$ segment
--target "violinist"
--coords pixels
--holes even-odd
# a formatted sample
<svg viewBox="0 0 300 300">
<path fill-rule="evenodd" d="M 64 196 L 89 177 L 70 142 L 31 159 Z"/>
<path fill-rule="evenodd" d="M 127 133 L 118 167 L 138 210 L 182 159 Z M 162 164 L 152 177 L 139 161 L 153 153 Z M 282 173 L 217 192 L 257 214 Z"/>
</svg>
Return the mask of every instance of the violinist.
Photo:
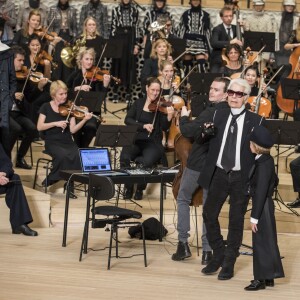
<svg viewBox="0 0 300 300">
<path fill-rule="evenodd" d="M 247 81 L 251 88 L 251 91 L 249 96 L 257 96 L 259 92 L 258 82 L 260 75 L 258 70 L 256 66 L 253 65 L 246 68 L 244 78 Z M 263 95 L 263 96 L 267 98 L 268 96 L 267 90 L 266 90 Z M 263 89 L 267 86 L 265 85 L 267 84 L 263 83 L 262 88 Z"/>
<path fill-rule="evenodd" d="M 208 149 L 208 143 L 201 144 L 194 142 L 190 153 L 187 160 L 187 165 L 183 172 L 177 199 L 178 225 L 177 223 L 178 239 L 178 244 L 176 252 L 172 256 L 172 260 L 180 261 L 192 256 L 188 243 L 190 227 L 190 205 L 193 195 L 199 186 L 197 181 L 204 166 Z M 180 123 L 180 130 L 183 136 L 187 138 L 194 138 L 194 136 L 203 122 L 213 116 L 216 110 L 221 110 L 228 107 L 227 100 L 227 93 L 226 93 L 230 80 L 226 78 L 216 77 L 210 86 L 209 97 L 209 105 L 195 120 L 191 121 L 189 119 L 189 115 L 191 112 L 184 106 L 182 109 Z M 208 242 L 206 235 L 206 228 L 203 222 L 202 233 L 202 265 L 208 264 L 212 257 L 212 250 Z M 205 204 L 207 196 L 207 190 L 203 189 L 203 205 Z"/>
<path fill-rule="evenodd" d="M 14 100 L 13 105 L 10 111 L 10 135 L 8 138 L 10 145 L 10 152 L 11 152 L 16 141 L 22 135 L 22 140 L 19 148 L 17 152 L 16 165 L 17 168 L 27 169 L 31 169 L 33 167 L 28 164 L 24 158 L 34 138 L 38 136 L 37 128 L 35 124 L 30 118 L 28 112 L 28 102 L 35 98 L 39 91 L 38 87 L 30 82 L 26 85 L 24 91 L 23 89 L 25 78 L 22 80 L 17 80 L 17 85 L 17 89 L 14 95 Z M 17 74 L 20 73 L 24 64 L 25 55 L 25 51 L 19 46 L 14 46 L 11 48 L 14 54 L 14 64 L 15 70 Z M 17 75 L 17 79 L 19 76 Z"/>
<path fill-rule="evenodd" d="M 59 0 L 57 5 L 50 7 L 50 11 L 48 17 L 48 24 L 52 23 L 47 30 L 52 33 L 53 31 L 54 41 L 50 43 L 49 47 L 48 51 L 54 50 L 53 58 L 55 62 L 60 62 L 57 67 L 53 72 L 52 79 L 60 79 L 65 82 L 73 70 L 69 68 L 64 64 L 63 64 L 60 57 L 61 51 L 65 46 L 65 42 L 70 42 L 76 38 L 78 33 L 77 28 L 77 11 L 74 7 L 69 5 L 69 0 Z M 63 38 L 55 46 L 55 36 Z"/>
<path fill-rule="evenodd" d="M 159 74 L 158 79 L 160 80 L 162 87 L 163 91 L 162 92 L 162 96 L 169 95 L 170 95 L 171 92 L 176 91 L 175 93 L 177 94 L 179 93 L 178 88 L 180 81 L 180 80 L 179 76 L 175 76 L 174 67 L 172 62 L 168 60 L 163 60 L 165 61 L 161 61 L 159 68 Z"/>
<path fill-rule="evenodd" d="M 41 18 L 40 24 L 42 25 L 46 25 L 47 19 L 47 15 L 48 9 L 44 4 L 40 3 L 40 0 L 26 0 L 21 4 L 19 5 L 17 22 L 16 29 L 17 31 L 25 27 L 26 22 L 29 18 L 30 13 L 34 10 L 40 14 Z"/>
<path fill-rule="evenodd" d="M 130 162 L 133 161 L 145 168 L 151 168 L 156 163 L 160 161 L 164 154 L 164 148 L 162 144 L 162 131 L 166 131 L 170 127 L 170 122 L 173 116 L 174 110 L 172 106 L 166 108 L 166 114 L 164 114 L 159 111 L 153 112 L 149 110 L 149 105 L 151 104 L 155 106 L 161 89 L 161 82 L 156 78 L 152 77 L 148 79 L 146 86 L 146 96 L 134 102 L 127 114 L 125 118 L 125 125 L 138 125 L 138 130 L 135 142 L 132 146 L 124 147 L 123 148 L 121 153 L 120 162 L 122 168 L 126 168 L 130 167 Z M 143 191 L 146 187 L 146 184 L 138 184 L 134 199 L 137 200 L 141 200 L 143 196 Z M 133 184 L 126 184 L 125 187 L 124 199 L 128 199 L 132 198 L 133 192 Z"/>
<path fill-rule="evenodd" d="M 223 22 L 217 26 L 213 28 L 211 38 L 211 45 L 213 49 L 210 59 L 210 71 L 213 73 L 217 73 L 222 71 L 222 50 L 230 45 L 235 44 L 241 47 L 243 46 L 243 42 L 237 39 L 237 30 L 236 25 L 232 25 L 233 15 L 233 11 L 230 7 L 225 6 L 221 10 L 219 14 Z"/>
<path fill-rule="evenodd" d="M 110 76 L 106 74 L 103 75 L 103 81 L 100 81 L 95 78 L 92 81 L 92 78 L 89 79 L 85 78 L 87 72 L 93 67 L 95 60 L 95 56 L 96 54 L 93 48 L 81 47 L 78 53 L 76 60 L 78 69 L 71 74 L 67 83 L 67 86 L 70 87 L 71 91 L 76 92 L 80 90 L 88 92 L 90 91 L 99 92 L 106 94 L 108 86 L 110 82 Z M 80 148 L 84 148 L 88 147 L 93 138 L 96 134 L 97 130 L 99 124 L 95 118 L 91 118 L 85 125 L 74 137 L 77 144 Z M 102 109 L 99 106 L 99 115 Z"/>
<path fill-rule="evenodd" d="M 39 11 L 37 10 L 33 10 L 29 13 L 27 21 L 16 33 L 12 42 L 13 45 L 18 45 L 22 47 L 23 47 L 27 52 L 28 48 L 29 37 L 40 27 L 41 23 L 41 15 Z"/>
<path fill-rule="evenodd" d="M 142 90 L 145 91 L 145 86 L 148 78 L 151 77 L 157 77 L 159 74 L 159 67 L 162 61 L 169 60 L 167 61 L 173 62 L 173 59 L 171 55 L 172 49 L 171 50 L 171 45 L 164 39 L 157 39 L 152 45 L 152 49 L 151 51 L 150 58 L 145 60 L 143 68 L 141 74 L 141 80 Z"/>
<path fill-rule="evenodd" d="M 227 64 L 223 67 L 223 73 L 225 77 L 230 77 L 234 74 L 240 73 L 238 75 L 243 71 L 243 66 L 242 62 L 243 52 L 241 47 L 237 44 L 230 44 L 226 47 L 225 51 L 225 55 L 228 59 L 228 60 Z"/>
<path fill-rule="evenodd" d="M 90 113 L 86 113 L 84 117 L 81 121 L 76 123 L 75 119 L 73 116 L 67 122 L 65 117 L 59 114 L 59 106 L 65 103 L 67 99 L 67 86 L 62 81 L 58 80 L 53 82 L 50 87 L 50 92 L 52 100 L 48 103 L 43 104 L 39 112 L 39 117 L 37 125 L 37 130 L 41 131 L 45 141 L 45 151 L 52 157 L 53 163 L 52 161 L 53 166 L 47 180 L 47 185 L 51 185 L 62 179 L 60 178 L 60 170 L 80 169 L 80 160 L 78 152 L 78 148 L 76 144 L 73 140 L 72 135 L 82 128 L 92 116 Z M 45 185 L 46 180 L 44 182 Z"/>
</svg>

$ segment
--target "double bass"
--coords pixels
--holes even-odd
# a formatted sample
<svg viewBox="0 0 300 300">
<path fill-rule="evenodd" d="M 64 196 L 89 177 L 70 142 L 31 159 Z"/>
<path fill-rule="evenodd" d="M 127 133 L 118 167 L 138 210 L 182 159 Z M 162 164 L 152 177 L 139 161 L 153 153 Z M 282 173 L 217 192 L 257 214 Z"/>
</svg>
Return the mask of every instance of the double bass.
<svg viewBox="0 0 300 300">
<path fill-rule="evenodd" d="M 277 90 L 277 96 L 276 101 L 278 106 L 282 111 L 291 116 L 293 115 L 295 107 L 300 107 L 300 100 L 296 101 L 289 99 L 283 98 L 282 87 L 280 83 Z M 291 55 L 290 54 L 289 63 L 291 64 L 292 68 L 290 74 L 285 78 L 294 79 L 300 79 L 300 47 L 296 47 L 298 48 L 295 48 Z"/>
<path fill-rule="evenodd" d="M 177 173 L 172 185 L 172 191 L 175 199 L 177 199 L 178 194 L 180 186 L 180 184 L 184 169 L 185 168 L 187 164 L 187 160 L 192 148 L 192 143 L 190 139 L 189 138 L 185 138 L 180 132 L 175 138 L 174 142 L 175 146 L 175 153 L 176 157 L 180 160 L 180 165 L 179 172 Z M 195 192 L 193 195 L 192 200 L 190 205 L 193 206 L 198 207 L 201 203 L 202 205 L 203 192 L 201 187 L 199 185 L 199 187 Z M 190 109 L 190 101 L 191 89 L 190 84 L 187 84 L 187 105 L 189 111 Z"/>
</svg>

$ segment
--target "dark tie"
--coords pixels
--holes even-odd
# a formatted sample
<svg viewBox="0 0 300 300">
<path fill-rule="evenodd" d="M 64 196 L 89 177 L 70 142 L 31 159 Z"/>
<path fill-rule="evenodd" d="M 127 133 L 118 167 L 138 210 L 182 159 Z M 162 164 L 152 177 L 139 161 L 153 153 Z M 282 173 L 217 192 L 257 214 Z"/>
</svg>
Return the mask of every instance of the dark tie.
<svg viewBox="0 0 300 300">
<path fill-rule="evenodd" d="M 221 162 L 221 164 L 224 170 L 228 173 L 235 165 L 236 150 L 237 134 L 237 124 L 236 120 L 241 115 L 239 114 L 236 115 L 232 115 L 232 119 L 228 129 L 227 138 L 224 147 Z"/>
<path fill-rule="evenodd" d="M 228 27 L 227 30 L 228 36 L 230 41 L 231 39 L 231 27 Z"/>
</svg>

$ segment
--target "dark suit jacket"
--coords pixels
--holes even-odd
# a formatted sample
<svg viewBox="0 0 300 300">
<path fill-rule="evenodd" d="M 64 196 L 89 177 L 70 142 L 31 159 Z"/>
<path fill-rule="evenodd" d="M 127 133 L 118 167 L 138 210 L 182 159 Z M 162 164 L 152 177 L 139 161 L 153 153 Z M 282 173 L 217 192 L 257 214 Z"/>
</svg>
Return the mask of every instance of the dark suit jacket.
<svg viewBox="0 0 300 300">
<path fill-rule="evenodd" d="M 213 50 L 211 54 L 211 62 L 214 64 L 221 64 L 222 62 L 221 56 L 222 52 L 222 49 L 229 45 L 230 40 L 228 36 L 228 34 L 225 29 L 223 23 L 213 28 L 210 43 L 211 41 L 211 46 Z M 235 25 L 231 25 L 233 33 L 233 38 L 237 37 L 236 36 L 236 27 Z"/>
<path fill-rule="evenodd" d="M 216 135 L 209 140 L 209 148 L 205 166 L 204 167 L 203 172 L 201 172 L 198 182 L 201 187 L 205 188 L 209 188 L 210 184 L 216 168 L 216 165 L 222 142 L 224 132 L 228 118 L 230 114 L 230 109 L 224 109 L 216 111 L 213 121 L 212 121 L 217 131 Z M 249 173 L 251 168 L 255 162 L 255 158 L 254 154 L 250 151 L 250 134 L 254 126 L 259 126 L 264 119 L 258 115 L 247 110 L 246 109 L 241 143 L 240 158 L 242 178 L 242 183 L 245 188 L 245 193 L 247 193 L 248 188 Z M 196 137 L 199 142 L 200 139 L 200 134 Z"/>
</svg>

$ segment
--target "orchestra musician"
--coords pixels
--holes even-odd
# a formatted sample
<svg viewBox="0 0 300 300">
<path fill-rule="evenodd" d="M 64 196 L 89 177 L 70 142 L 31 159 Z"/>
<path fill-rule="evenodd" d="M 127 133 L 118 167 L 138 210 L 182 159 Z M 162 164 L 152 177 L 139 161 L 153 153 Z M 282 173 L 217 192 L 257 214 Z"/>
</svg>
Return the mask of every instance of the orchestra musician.
<svg viewBox="0 0 300 300">
<path fill-rule="evenodd" d="M 34 10 L 39 13 L 41 17 L 40 24 L 46 26 L 47 22 L 47 18 L 48 8 L 43 4 L 42 4 L 40 0 L 30 0 L 26 1 L 22 2 L 24 3 L 19 5 L 17 21 L 16 28 L 17 31 L 21 29 L 21 28 L 25 28 L 26 23 L 29 18 L 30 13 Z"/>
<path fill-rule="evenodd" d="M 81 47 L 78 53 L 76 60 L 78 69 L 73 72 L 70 76 L 68 80 L 67 85 L 72 92 L 77 92 L 81 90 L 87 92 L 92 91 L 97 92 L 101 92 L 106 94 L 108 86 L 110 82 L 110 75 L 104 74 L 103 77 L 103 81 L 97 80 L 92 78 L 88 79 L 85 76 L 87 71 L 91 70 L 94 65 L 95 61 L 95 56 L 96 54 L 93 48 Z M 94 117 L 86 122 L 82 128 L 73 136 L 79 148 L 88 148 L 93 138 L 96 134 L 99 123 Z M 99 106 L 99 115 L 102 109 Z"/>
<path fill-rule="evenodd" d="M 148 28 L 153 22 L 158 21 L 162 18 L 164 19 L 168 19 L 172 22 L 171 15 L 167 8 L 167 3 L 166 5 L 167 0 L 153 0 L 151 9 L 146 11 L 146 12 L 143 24 L 144 38 L 143 44 L 146 45 L 146 41 L 147 37 L 150 33 Z"/>
<path fill-rule="evenodd" d="M 124 121 L 126 125 L 138 125 L 137 134 L 134 144 L 131 146 L 123 147 L 120 158 L 120 162 L 121 168 L 126 168 L 130 167 L 130 163 L 134 160 L 136 164 L 146 168 L 151 168 L 153 165 L 161 160 L 164 154 L 164 148 L 162 144 L 162 131 L 166 131 L 170 127 L 170 122 L 173 116 L 174 110 L 172 106 L 164 107 L 164 113 L 160 111 L 160 105 L 157 103 L 161 88 L 161 82 L 156 78 L 150 77 L 147 82 L 146 87 L 146 97 L 136 100 L 127 113 Z M 141 200 L 143 196 L 143 191 L 146 187 L 146 184 L 138 184 L 137 187 L 134 198 L 136 200 Z M 133 194 L 133 184 L 126 184 L 125 187 L 124 199 L 131 199 Z M 154 110 L 152 112 L 151 105 Z"/>
<path fill-rule="evenodd" d="M 249 137 L 254 126 L 259 126 L 263 122 L 263 118 L 245 109 L 245 104 L 249 96 L 251 89 L 245 79 L 232 79 L 227 89 L 229 109 L 218 110 L 214 115 L 210 122 L 206 122 L 197 133 L 196 140 L 202 143 L 209 140 L 209 148 L 204 167 L 200 175 L 198 182 L 202 187 L 208 189 L 208 194 L 206 202 L 203 208 L 203 217 L 207 231 L 207 237 L 209 244 L 213 250 L 213 257 L 209 264 L 201 270 L 203 274 L 208 275 L 216 273 L 222 265 L 222 268 L 218 275 L 218 280 L 230 280 L 234 275 L 234 267 L 236 259 L 239 255 L 239 248 L 242 242 L 244 223 L 244 216 L 246 212 L 249 199 L 247 194 L 248 188 L 248 180 L 249 172 L 255 161 L 254 156 L 251 152 L 249 146 L 250 142 Z M 218 217 L 225 200 L 230 195 L 230 200 L 229 223 L 226 247 L 220 231 Z M 213 128 L 217 128 L 213 135 L 205 128 L 212 128 L 213 121 Z"/>
<path fill-rule="evenodd" d="M 188 242 L 190 227 L 190 205 L 193 195 L 199 186 L 197 180 L 204 165 L 208 149 L 208 142 L 201 145 L 196 142 L 193 142 L 192 149 L 188 157 L 186 169 L 184 169 L 177 198 L 177 206 L 178 222 L 177 226 L 178 236 L 178 243 L 176 253 L 172 254 L 172 259 L 176 261 L 182 260 L 191 256 L 191 252 L 189 248 Z M 197 118 L 192 121 L 189 120 L 190 111 L 184 106 L 181 111 L 180 128 L 181 133 L 184 137 L 193 138 L 195 133 L 198 129 L 206 120 L 211 118 L 215 111 L 224 108 L 228 108 L 227 99 L 227 90 L 230 80 L 226 78 L 216 77 L 210 86 L 209 97 L 209 107 L 204 110 Z M 212 259 L 212 250 L 206 237 L 206 228 L 203 222 L 202 233 L 202 247 L 203 251 L 202 256 L 202 265 L 206 265 Z M 203 189 L 203 205 L 205 204 L 207 196 L 207 189 Z"/>
<path fill-rule="evenodd" d="M 219 14 L 221 18 L 222 23 L 212 29 L 211 41 L 212 51 L 210 59 L 210 72 L 215 73 L 222 72 L 222 51 L 226 46 L 226 49 L 230 45 L 235 44 L 241 48 L 243 45 L 242 41 L 238 40 L 237 35 L 237 30 L 236 25 L 232 25 L 233 15 L 233 10 L 229 7 L 226 6 L 221 9 Z M 240 53 L 243 50 L 239 50 Z M 224 75 L 227 76 L 229 75 Z"/>
<path fill-rule="evenodd" d="M 13 39 L 12 44 L 14 45 L 18 45 L 22 47 L 27 51 L 28 50 L 27 46 L 28 46 L 29 37 L 40 27 L 41 23 L 41 15 L 40 11 L 36 10 L 33 10 L 29 13 L 27 21 L 16 33 Z"/>
<path fill-rule="evenodd" d="M 180 81 L 180 80 L 179 76 L 175 76 L 174 67 L 172 61 L 168 60 L 164 60 L 160 62 L 159 70 L 159 74 L 158 79 L 160 80 L 162 87 L 162 96 L 166 96 L 170 95 L 171 92 L 175 91 L 175 94 L 178 94 L 178 88 Z"/>
<path fill-rule="evenodd" d="M 85 113 L 81 121 L 76 122 L 74 117 L 72 115 L 68 121 L 65 116 L 62 116 L 59 112 L 59 107 L 67 101 L 67 88 L 66 84 L 59 80 L 51 83 L 50 89 L 50 93 L 52 100 L 48 103 L 43 104 L 39 111 L 39 117 L 37 127 L 45 141 L 45 150 L 52 158 L 52 167 L 47 179 L 47 185 L 49 186 L 61 180 L 60 174 L 60 170 L 76 169 L 80 169 L 80 160 L 78 151 L 78 147 L 71 136 L 82 128 L 86 123 L 92 117 L 92 113 Z M 46 185 L 46 179 L 42 184 Z"/>
<path fill-rule="evenodd" d="M 145 86 L 148 78 L 151 77 L 157 77 L 159 74 L 159 67 L 162 61 L 168 60 L 173 63 L 173 59 L 171 55 L 171 50 L 172 52 L 171 45 L 164 39 L 158 39 L 152 44 L 152 48 L 150 58 L 145 60 L 143 68 L 141 74 L 141 81 L 142 89 L 145 93 Z"/>
<path fill-rule="evenodd" d="M 242 63 L 243 57 L 243 52 L 241 47 L 237 44 L 230 44 L 226 47 L 225 51 L 225 55 L 228 59 L 227 63 L 223 68 L 223 73 L 225 77 L 230 77 L 235 74 L 240 73 L 242 72 L 244 67 Z"/>
<path fill-rule="evenodd" d="M 248 67 L 247 67 L 244 73 L 244 79 L 247 81 L 251 88 L 251 91 L 249 96 L 257 96 L 259 92 L 258 80 L 260 77 L 260 75 L 257 66 L 253 65 Z M 263 95 L 263 96 L 267 98 L 268 96 L 267 90 L 266 89 Z M 267 84 L 263 83 L 262 88 L 263 89 L 267 86 L 265 85 Z"/>
<path fill-rule="evenodd" d="M 191 69 L 193 65 L 193 57 L 194 55 L 198 65 L 199 72 L 206 72 L 206 63 L 209 57 L 210 45 L 210 17 L 208 13 L 202 9 L 201 4 L 201 0 L 190 0 L 191 9 L 187 10 L 182 14 L 178 28 L 178 36 L 186 40 L 188 48 L 192 46 L 193 48 L 188 51 L 185 55 L 183 61 L 185 68 L 186 75 Z"/>
<path fill-rule="evenodd" d="M 84 28 L 84 25 L 85 21 L 88 17 L 92 17 L 95 20 L 97 28 L 97 32 L 100 32 L 103 37 L 107 39 L 108 37 L 109 39 L 108 16 L 108 11 L 106 6 L 102 4 L 100 0 L 90 0 L 89 2 L 81 7 L 80 15 L 79 26 L 80 29 Z M 83 29 L 82 34 L 84 31 Z"/>
<path fill-rule="evenodd" d="M 98 61 L 102 52 L 103 48 L 105 44 L 104 37 L 103 39 L 102 33 L 97 30 L 97 25 L 96 21 L 93 17 L 89 16 L 84 20 L 83 25 L 83 31 L 80 37 L 80 39 L 84 38 L 85 40 L 85 47 L 94 49 L 96 53 L 96 56 L 95 61 Z"/>
</svg>

